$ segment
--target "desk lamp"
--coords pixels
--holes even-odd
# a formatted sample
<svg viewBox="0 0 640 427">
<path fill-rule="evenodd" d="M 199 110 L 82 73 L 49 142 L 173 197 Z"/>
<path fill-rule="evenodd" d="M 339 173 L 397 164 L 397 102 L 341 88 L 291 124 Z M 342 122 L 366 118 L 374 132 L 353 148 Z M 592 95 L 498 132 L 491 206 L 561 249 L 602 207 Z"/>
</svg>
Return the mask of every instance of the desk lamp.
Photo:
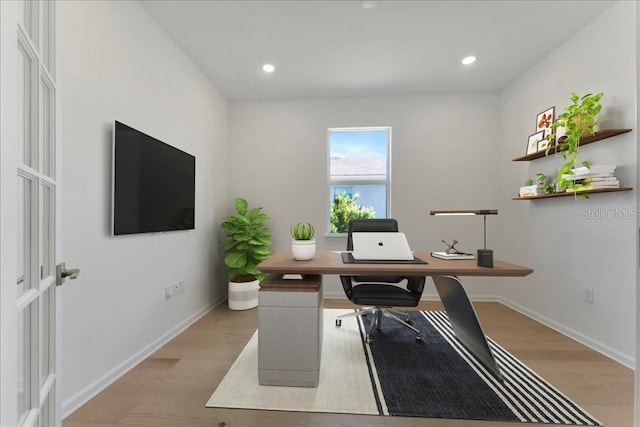
<svg viewBox="0 0 640 427">
<path fill-rule="evenodd" d="M 461 210 L 439 211 L 430 211 L 430 215 L 446 215 L 450 216 L 463 215 L 482 215 L 484 224 L 484 249 L 477 249 L 477 265 L 484 267 L 493 267 L 493 250 L 486 248 L 486 215 L 498 215 L 498 210 L 482 209 L 480 210 Z"/>
</svg>

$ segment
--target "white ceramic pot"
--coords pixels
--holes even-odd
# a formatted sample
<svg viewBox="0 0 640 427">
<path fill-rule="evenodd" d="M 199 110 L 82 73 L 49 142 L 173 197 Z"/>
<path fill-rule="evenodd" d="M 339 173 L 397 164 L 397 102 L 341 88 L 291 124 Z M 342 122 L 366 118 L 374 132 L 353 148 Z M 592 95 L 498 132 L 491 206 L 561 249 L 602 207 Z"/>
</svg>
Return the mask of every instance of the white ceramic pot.
<svg viewBox="0 0 640 427">
<path fill-rule="evenodd" d="M 292 240 L 292 244 L 291 246 L 294 259 L 299 260 L 311 260 L 315 256 L 316 248 L 316 243 L 315 238 L 311 240 Z"/>
<path fill-rule="evenodd" d="M 250 282 L 232 282 L 231 280 L 228 284 L 228 305 L 230 310 L 246 310 L 258 306 L 259 280 L 255 280 Z"/>
</svg>

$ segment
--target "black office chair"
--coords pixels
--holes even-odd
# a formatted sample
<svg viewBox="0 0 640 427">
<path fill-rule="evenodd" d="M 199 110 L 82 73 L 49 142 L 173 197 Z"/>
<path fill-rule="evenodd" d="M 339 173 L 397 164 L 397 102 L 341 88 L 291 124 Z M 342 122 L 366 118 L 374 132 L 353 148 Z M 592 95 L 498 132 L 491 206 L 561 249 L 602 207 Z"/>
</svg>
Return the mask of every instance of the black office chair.
<svg viewBox="0 0 640 427">
<path fill-rule="evenodd" d="M 344 291 L 348 299 L 358 306 L 373 306 L 340 316 L 336 320 L 336 326 L 341 326 L 341 319 L 346 317 L 359 316 L 370 314 L 374 315 L 366 335 L 367 344 L 372 342 L 371 335 L 374 328 L 380 329 L 382 316 L 389 318 L 413 330 L 417 334 L 415 339 L 419 341 L 422 339 L 420 331 L 409 324 L 411 318 L 405 313 L 391 310 L 391 307 L 417 307 L 424 289 L 425 277 L 421 276 L 406 277 L 402 276 L 340 276 Z M 398 225 L 396 219 L 354 219 L 349 222 L 347 246 L 348 251 L 353 250 L 352 232 L 398 232 Z M 406 279 L 406 288 L 400 285 Z"/>
</svg>

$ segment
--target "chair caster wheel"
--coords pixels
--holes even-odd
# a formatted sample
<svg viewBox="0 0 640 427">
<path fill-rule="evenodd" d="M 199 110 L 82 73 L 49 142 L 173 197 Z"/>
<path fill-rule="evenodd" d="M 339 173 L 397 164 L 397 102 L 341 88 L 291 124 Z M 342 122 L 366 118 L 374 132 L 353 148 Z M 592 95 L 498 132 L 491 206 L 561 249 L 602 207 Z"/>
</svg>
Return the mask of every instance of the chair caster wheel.
<svg viewBox="0 0 640 427">
<path fill-rule="evenodd" d="M 422 337 L 420 336 L 416 336 L 416 341 L 420 342 L 422 341 Z"/>
<path fill-rule="evenodd" d="M 405 320 L 405 323 L 410 324 L 412 323 L 410 318 L 408 316 Z"/>
<path fill-rule="evenodd" d="M 341 320 L 342 319 L 336 319 L 335 323 L 336 327 L 340 327 L 342 323 Z"/>
<path fill-rule="evenodd" d="M 372 344 L 373 342 L 373 340 L 371 338 L 367 337 L 366 340 L 365 340 L 367 344 Z"/>
</svg>

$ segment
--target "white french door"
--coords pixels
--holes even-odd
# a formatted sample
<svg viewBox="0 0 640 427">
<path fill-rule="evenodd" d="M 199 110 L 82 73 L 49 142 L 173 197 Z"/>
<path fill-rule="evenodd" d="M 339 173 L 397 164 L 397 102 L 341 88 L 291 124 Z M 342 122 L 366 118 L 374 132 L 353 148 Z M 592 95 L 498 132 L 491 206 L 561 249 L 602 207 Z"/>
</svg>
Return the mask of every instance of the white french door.
<svg viewBox="0 0 640 427">
<path fill-rule="evenodd" d="M 2 110 L 0 117 L 2 165 L 1 181 L 3 188 L 0 199 L 2 249 L 0 253 L 0 263 L 2 267 L 2 290 L 0 294 L 0 309 L 2 345 L 5 349 L 0 355 L 0 373 L 5 383 L 0 391 L 1 405 L 0 424 L 27 427 L 38 426 L 42 427 L 57 426 L 61 424 L 56 401 L 56 200 L 59 188 L 57 177 L 57 136 L 55 53 L 55 1 L 20 0 L 0 3 L 0 16 L 2 28 L 1 60 L 3 64 L 0 90 Z"/>
</svg>

